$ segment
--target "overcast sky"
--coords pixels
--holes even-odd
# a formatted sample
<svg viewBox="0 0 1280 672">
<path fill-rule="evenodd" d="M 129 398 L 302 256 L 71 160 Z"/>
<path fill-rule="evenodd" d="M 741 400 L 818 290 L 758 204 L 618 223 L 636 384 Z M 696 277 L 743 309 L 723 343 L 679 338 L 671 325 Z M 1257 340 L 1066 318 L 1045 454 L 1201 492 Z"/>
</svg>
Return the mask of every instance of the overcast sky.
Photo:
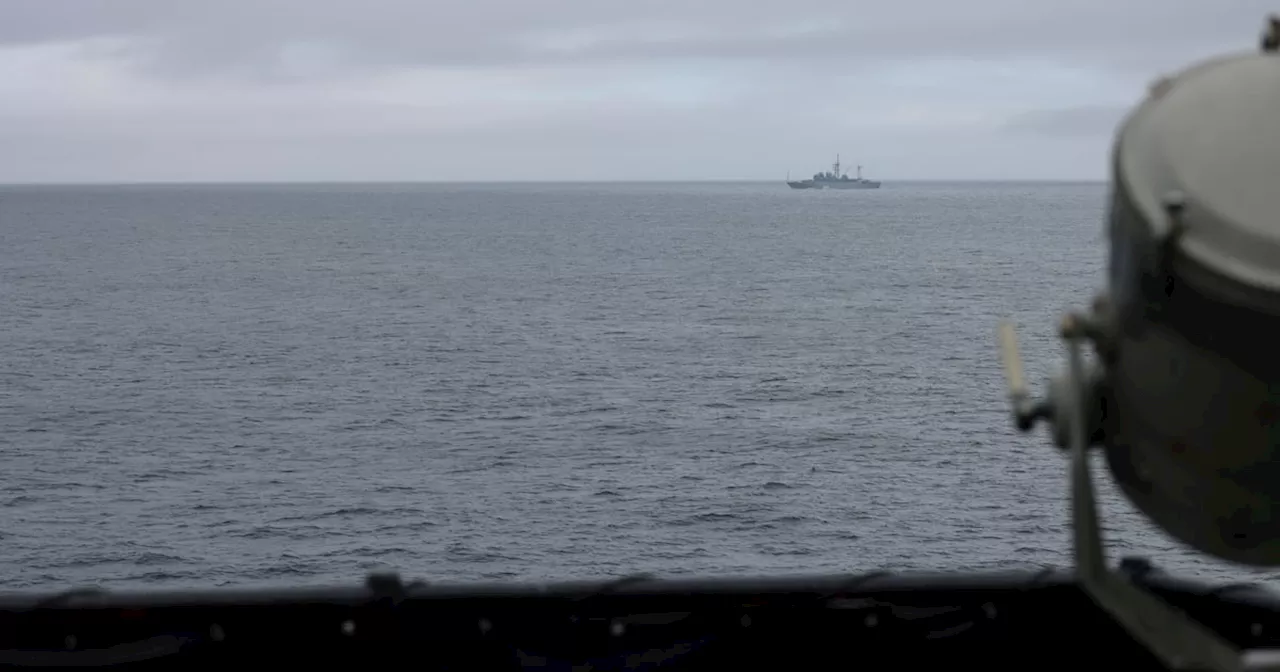
<svg viewBox="0 0 1280 672">
<path fill-rule="evenodd" d="M 821 170 L 839 151 L 846 164 L 862 163 L 869 176 L 886 179 L 1102 179 L 1114 124 L 1156 76 L 1218 52 L 1255 49 L 1269 6 L 1260 0 L 865 0 L 789 2 L 754 0 L 0 0 L 0 182 L 129 181 L 388 180 L 774 179 Z"/>
</svg>

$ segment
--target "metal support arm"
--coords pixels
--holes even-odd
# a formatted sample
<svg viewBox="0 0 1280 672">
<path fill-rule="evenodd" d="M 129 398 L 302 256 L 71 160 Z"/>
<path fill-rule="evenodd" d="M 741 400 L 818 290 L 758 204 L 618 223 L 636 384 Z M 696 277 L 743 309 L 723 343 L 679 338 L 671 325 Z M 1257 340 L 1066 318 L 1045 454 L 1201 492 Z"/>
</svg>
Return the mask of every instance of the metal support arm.
<svg viewBox="0 0 1280 672">
<path fill-rule="evenodd" d="M 1069 365 L 1061 397 L 1033 403 L 1023 380 L 1012 326 L 1006 323 L 1000 328 L 1001 344 L 1017 425 L 1026 432 L 1037 419 L 1046 419 L 1057 425 L 1054 433 L 1068 440 L 1074 559 L 1080 585 L 1093 601 L 1170 669 L 1227 672 L 1266 670 L 1280 670 L 1280 650 L 1238 650 L 1219 635 L 1123 575 L 1107 567 L 1088 459 L 1090 433 L 1084 411 L 1095 399 L 1084 370 L 1080 341 L 1088 338 L 1087 330 L 1078 328 L 1086 319 L 1070 315 L 1063 325 L 1062 336 L 1067 344 Z"/>
</svg>

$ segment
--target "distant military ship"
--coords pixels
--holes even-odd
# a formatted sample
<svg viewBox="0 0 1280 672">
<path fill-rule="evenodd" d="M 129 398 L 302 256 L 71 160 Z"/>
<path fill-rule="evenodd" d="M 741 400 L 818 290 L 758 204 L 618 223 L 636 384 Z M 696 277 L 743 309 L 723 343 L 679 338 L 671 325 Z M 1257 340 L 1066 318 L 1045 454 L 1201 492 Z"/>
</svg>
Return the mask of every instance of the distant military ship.
<svg viewBox="0 0 1280 672">
<path fill-rule="evenodd" d="M 880 182 L 862 178 L 860 165 L 856 167 L 856 175 L 853 179 L 841 171 L 841 165 L 838 153 L 831 171 L 817 173 L 810 179 L 794 181 L 788 179 L 787 184 L 793 189 L 876 189 L 880 187 Z"/>
</svg>

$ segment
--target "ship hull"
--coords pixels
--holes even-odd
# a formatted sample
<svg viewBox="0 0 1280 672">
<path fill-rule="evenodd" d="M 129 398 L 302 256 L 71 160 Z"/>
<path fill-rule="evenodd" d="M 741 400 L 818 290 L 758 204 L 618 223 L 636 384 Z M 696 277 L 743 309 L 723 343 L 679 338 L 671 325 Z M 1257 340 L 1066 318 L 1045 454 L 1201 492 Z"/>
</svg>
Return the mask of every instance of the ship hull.
<svg viewBox="0 0 1280 672">
<path fill-rule="evenodd" d="M 788 181 L 788 186 L 793 189 L 824 189 L 847 190 L 859 190 L 876 189 L 880 188 L 880 182 L 876 181 L 832 181 L 816 182 L 812 180 L 807 180 L 803 181 Z"/>
<path fill-rule="evenodd" d="M 851 180 L 846 182 L 842 181 L 820 182 L 816 188 L 825 189 L 856 190 L 877 189 L 881 186 L 879 182 L 870 181 L 860 182 Z"/>
</svg>

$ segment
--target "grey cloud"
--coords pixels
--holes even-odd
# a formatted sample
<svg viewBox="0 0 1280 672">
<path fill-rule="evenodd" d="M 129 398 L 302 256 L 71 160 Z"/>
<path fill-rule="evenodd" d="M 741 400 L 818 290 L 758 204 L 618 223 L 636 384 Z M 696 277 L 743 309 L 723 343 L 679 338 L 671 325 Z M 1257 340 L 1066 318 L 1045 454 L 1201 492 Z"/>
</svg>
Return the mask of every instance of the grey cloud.
<svg viewBox="0 0 1280 672">
<path fill-rule="evenodd" d="M 1073 108 L 1050 110 L 1036 110 L 1023 113 L 1012 118 L 1005 125 L 1006 130 L 1014 132 L 1042 134 L 1054 136 L 1096 136 L 1101 135 L 1112 136 L 1130 108 L 1113 106 L 1082 106 Z"/>
<path fill-rule="evenodd" d="M 450 3 L 403 0 L 221 0 L 217 2 L 183 2 L 175 0 L 87 0 L 77 3 L 0 0 L 0 42 L 19 43 L 123 36 L 146 40 L 137 60 L 158 72 L 181 73 L 231 71 L 266 75 L 278 70 L 281 50 L 291 43 L 329 44 L 349 67 L 408 65 L 519 65 L 592 61 L 707 58 L 788 60 L 807 67 L 849 70 L 883 61 L 949 58 L 1023 58 L 1054 59 L 1090 66 L 1146 69 L 1168 67 L 1191 53 L 1250 46 L 1267 8 L 1259 1 L 1218 3 L 1129 0 L 1124 3 L 1081 0 L 1053 4 L 1012 0 L 826 4 L 797 11 L 784 3 L 735 0 L 647 0 L 643 2 L 608 0 L 470 0 Z M 581 42 L 580 48 L 549 48 L 559 35 L 602 36 Z"/>
</svg>

